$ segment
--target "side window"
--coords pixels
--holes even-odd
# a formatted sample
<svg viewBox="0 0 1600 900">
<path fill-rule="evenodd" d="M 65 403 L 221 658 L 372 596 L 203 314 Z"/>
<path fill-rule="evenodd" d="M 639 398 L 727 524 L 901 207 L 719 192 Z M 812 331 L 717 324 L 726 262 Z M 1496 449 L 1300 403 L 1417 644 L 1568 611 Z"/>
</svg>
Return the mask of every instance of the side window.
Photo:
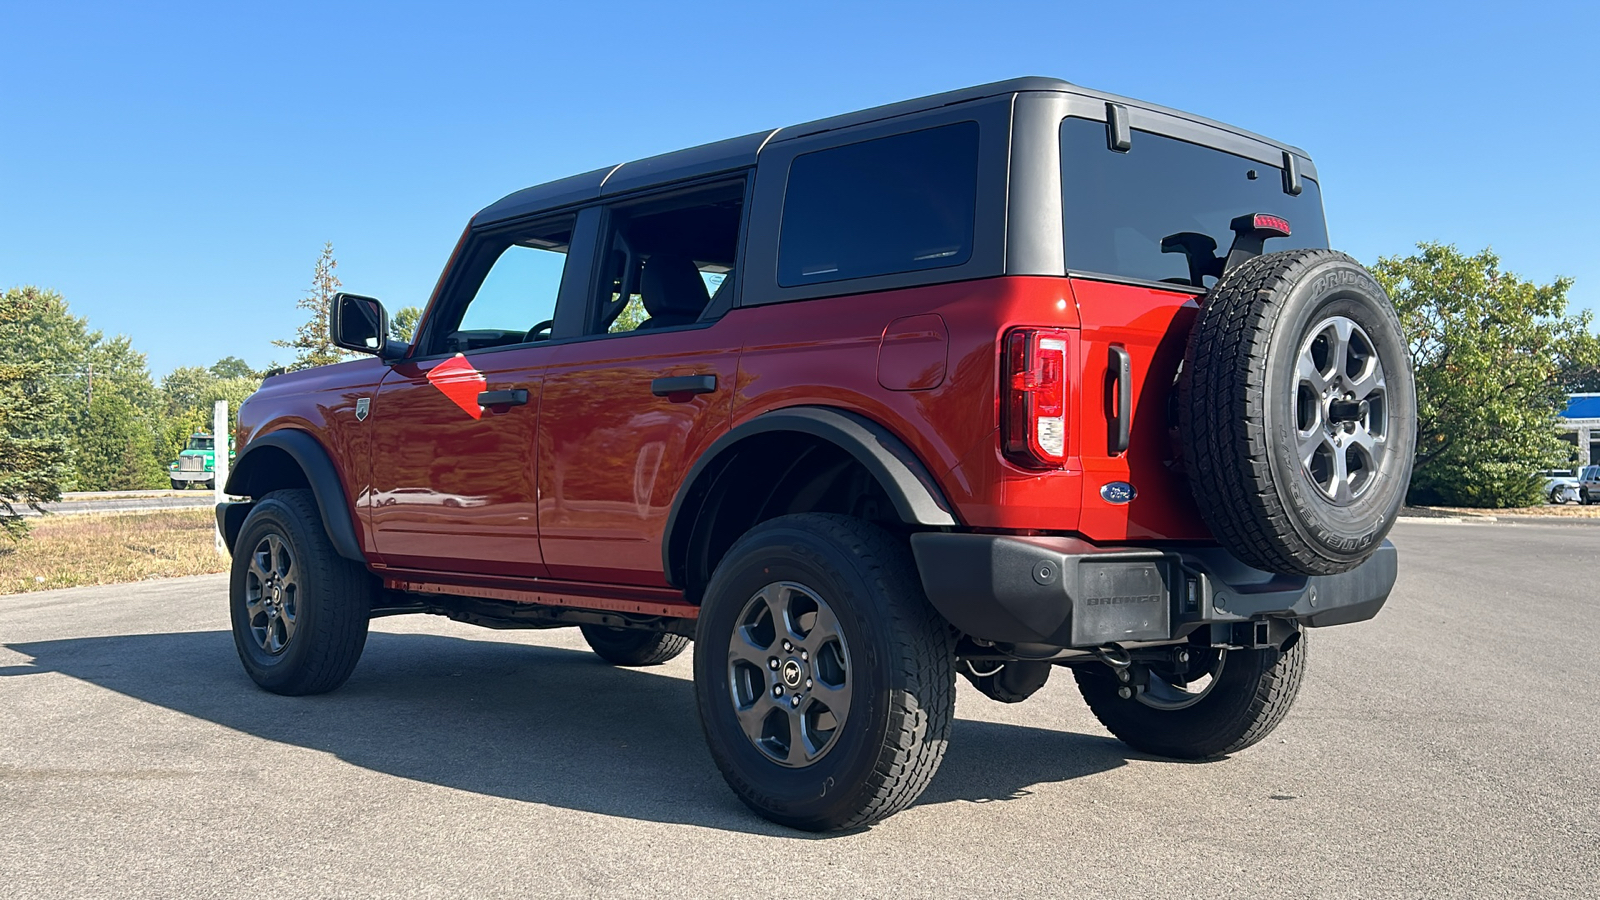
<svg viewBox="0 0 1600 900">
<path fill-rule="evenodd" d="M 606 243 L 606 268 L 601 278 L 594 317 L 588 330 L 592 334 L 620 334 L 693 324 L 733 287 L 745 183 L 741 181 L 707 187 L 669 198 L 651 199 L 613 208 Z"/>
<path fill-rule="evenodd" d="M 463 306 L 457 305 L 439 336 L 435 351 L 458 352 L 548 340 L 567 257 L 572 225 L 571 220 L 512 231 L 486 240 L 468 261 L 463 287 L 472 294 Z M 467 287 L 481 271 L 475 286 Z"/>
<path fill-rule="evenodd" d="M 975 225 L 979 131 L 977 122 L 964 122 L 812 152 L 796 157 L 790 165 L 781 220 L 778 257 L 778 283 L 788 287 L 961 265 L 971 258 Z"/>
</svg>

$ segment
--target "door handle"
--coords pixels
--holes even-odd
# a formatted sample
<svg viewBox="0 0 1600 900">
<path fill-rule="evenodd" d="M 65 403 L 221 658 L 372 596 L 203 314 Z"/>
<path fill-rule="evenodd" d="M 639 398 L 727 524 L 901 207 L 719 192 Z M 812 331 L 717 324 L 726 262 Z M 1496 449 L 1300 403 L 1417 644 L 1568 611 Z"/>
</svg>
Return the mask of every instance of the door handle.
<svg viewBox="0 0 1600 900">
<path fill-rule="evenodd" d="M 659 397 L 672 397 L 676 395 L 694 395 L 714 392 L 717 388 L 717 377 L 713 374 L 708 375 L 695 375 L 654 378 L 651 383 L 652 395 Z"/>
<path fill-rule="evenodd" d="M 524 405 L 529 402 L 529 392 L 525 389 L 512 389 L 480 392 L 477 397 L 478 405 L 485 408 Z"/>
<path fill-rule="evenodd" d="M 1132 375 L 1130 354 L 1123 346 L 1114 344 L 1109 347 L 1108 362 L 1110 389 L 1113 395 L 1113 413 L 1109 423 L 1108 450 L 1113 455 L 1125 452 L 1130 444 Z"/>
</svg>

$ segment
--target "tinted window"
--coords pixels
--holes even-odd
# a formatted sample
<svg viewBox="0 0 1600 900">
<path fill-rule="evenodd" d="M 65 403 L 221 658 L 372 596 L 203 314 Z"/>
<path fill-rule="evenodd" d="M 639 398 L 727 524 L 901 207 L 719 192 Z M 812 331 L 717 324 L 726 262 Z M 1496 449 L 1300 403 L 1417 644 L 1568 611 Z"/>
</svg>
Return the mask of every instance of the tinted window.
<svg viewBox="0 0 1600 900">
<path fill-rule="evenodd" d="M 1215 240 L 1217 255 L 1225 256 L 1235 234 L 1228 227 L 1233 218 L 1250 213 L 1270 213 L 1289 220 L 1292 236 L 1267 241 L 1267 251 L 1328 246 L 1318 184 L 1302 176 L 1302 194 L 1295 196 L 1284 192 L 1280 168 L 1221 151 L 1143 131 L 1133 131 L 1130 151 L 1118 152 L 1108 150 L 1104 123 L 1069 117 L 1060 127 L 1066 264 L 1069 269 L 1154 281 L 1191 282 L 1187 257 L 1181 252 L 1161 252 L 1162 237 L 1190 231 Z"/>
<path fill-rule="evenodd" d="M 792 161 L 786 188 L 779 244 L 778 283 L 786 287 L 960 265 L 970 259 L 974 229 L 979 131 L 976 122 L 966 122 L 804 154 Z"/>
</svg>

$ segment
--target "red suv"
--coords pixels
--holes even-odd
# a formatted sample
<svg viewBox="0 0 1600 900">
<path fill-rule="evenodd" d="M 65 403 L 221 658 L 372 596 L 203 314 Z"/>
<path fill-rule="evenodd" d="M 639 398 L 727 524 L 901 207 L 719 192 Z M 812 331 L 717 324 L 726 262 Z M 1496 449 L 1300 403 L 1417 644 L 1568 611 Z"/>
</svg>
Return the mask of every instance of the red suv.
<svg viewBox="0 0 1600 900">
<path fill-rule="evenodd" d="M 1208 120 L 1048 79 L 1026 78 L 928 97 L 608 167 L 519 191 L 480 211 L 466 227 L 409 345 L 389 339 L 385 309 L 370 297 L 339 295 L 329 325 L 338 344 L 376 357 L 272 378 L 240 410 L 239 456 L 218 521 L 235 555 L 230 593 L 234 639 L 247 672 L 264 689 L 291 695 L 331 691 L 351 675 L 372 617 L 426 612 L 493 627 L 577 627 L 602 659 L 628 667 L 664 663 L 695 640 L 694 677 L 707 746 L 734 792 L 763 817 L 808 830 L 861 827 L 911 805 L 936 772 L 951 728 L 957 673 L 994 700 L 1022 701 L 1065 666 L 1105 727 L 1138 750 L 1188 760 L 1229 754 L 1262 739 L 1284 717 L 1304 674 L 1307 628 L 1370 619 L 1396 579 L 1396 551 L 1384 538 L 1406 491 L 1415 436 L 1415 405 L 1408 353 L 1386 295 L 1359 263 L 1328 248 L 1317 171 L 1303 151 Z"/>
</svg>

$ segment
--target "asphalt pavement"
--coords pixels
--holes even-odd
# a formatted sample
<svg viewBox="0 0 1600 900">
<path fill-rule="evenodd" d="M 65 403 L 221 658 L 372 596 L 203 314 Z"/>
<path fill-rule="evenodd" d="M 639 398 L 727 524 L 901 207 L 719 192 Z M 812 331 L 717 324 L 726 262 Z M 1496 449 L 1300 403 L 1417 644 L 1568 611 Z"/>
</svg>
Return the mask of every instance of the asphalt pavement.
<svg viewBox="0 0 1600 900">
<path fill-rule="evenodd" d="M 172 509 L 186 509 L 212 507 L 216 504 L 215 491 L 191 489 L 182 491 L 164 490 L 88 492 L 73 492 L 62 494 L 62 500 L 41 505 L 46 514 L 63 515 L 98 513 L 145 512 Z M 28 507 L 17 503 L 15 511 L 25 516 L 37 516 L 41 514 Z"/>
<path fill-rule="evenodd" d="M 1194 765 L 1146 757 L 1111 739 L 1089 715 L 1064 671 L 1030 702 L 1002 706 L 961 685 L 956 728 L 943 769 L 917 806 L 871 829 L 828 837 L 791 832 L 753 816 L 735 800 L 710 762 L 694 712 L 689 655 L 653 670 L 610 669 L 585 650 L 576 631 L 496 632 L 425 616 L 379 620 L 352 681 L 327 697 L 283 698 L 258 691 L 242 673 L 228 634 L 224 578 L 214 576 L 0 597 L 0 896 L 11 897 L 868 897 L 1595 897 L 1600 891 L 1600 704 L 1594 684 L 1600 616 L 1600 533 L 1586 527 L 1410 523 L 1397 525 L 1402 581 L 1376 621 L 1311 632 L 1308 682 L 1287 722 L 1263 743 L 1225 760 Z"/>
</svg>

